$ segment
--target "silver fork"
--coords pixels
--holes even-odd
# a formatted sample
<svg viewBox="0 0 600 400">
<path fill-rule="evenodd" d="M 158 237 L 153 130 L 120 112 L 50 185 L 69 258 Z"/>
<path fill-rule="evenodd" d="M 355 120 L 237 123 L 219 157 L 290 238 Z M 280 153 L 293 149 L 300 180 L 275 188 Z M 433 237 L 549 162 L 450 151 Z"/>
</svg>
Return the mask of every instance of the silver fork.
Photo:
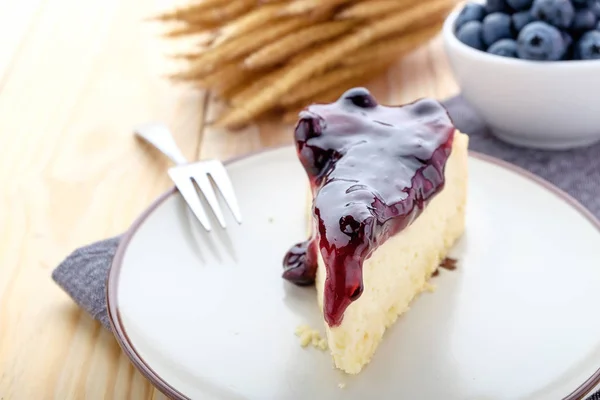
<svg viewBox="0 0 600 400">
<path fill-rule="evenodd" d="M 231 181 L 223 164 L 217 160 L 209 160 L 189 163 L 178 148 L 170 131 L 165 125 L 153 123 L 139 126 L 134 131 L 136 136 L 146 141 L 172 160 L 177 165 L 168 169 L 168 174 L 192 211 L 204 228 L 210 232 L 212 227 L 195 187 L 194 182 L 196 183 L 222 228 L 226 227 L 225 219 L 221 210 L 214 190 L 209 178 L 210 177 L 220 192 L 237 222 L 241 225 L 242 219 L 241 214 Z"/>
</svg>

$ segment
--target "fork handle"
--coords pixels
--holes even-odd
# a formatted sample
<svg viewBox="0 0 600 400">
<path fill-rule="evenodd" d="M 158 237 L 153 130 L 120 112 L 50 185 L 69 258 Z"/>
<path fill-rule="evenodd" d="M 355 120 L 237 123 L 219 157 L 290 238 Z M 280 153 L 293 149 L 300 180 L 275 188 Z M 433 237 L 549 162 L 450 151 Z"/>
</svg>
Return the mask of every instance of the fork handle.
<svg viewBox="0 0 600 400">
<path fill-rule="evenodd" d="M 178 147 L 170 131 L 166 126 L 159 124 L 150 124 L 138 127 L 134 130 L 136 135 L 150 144 L 170 159 L 177 165 L 186 164 L 188 161 Z"/>
</svg>

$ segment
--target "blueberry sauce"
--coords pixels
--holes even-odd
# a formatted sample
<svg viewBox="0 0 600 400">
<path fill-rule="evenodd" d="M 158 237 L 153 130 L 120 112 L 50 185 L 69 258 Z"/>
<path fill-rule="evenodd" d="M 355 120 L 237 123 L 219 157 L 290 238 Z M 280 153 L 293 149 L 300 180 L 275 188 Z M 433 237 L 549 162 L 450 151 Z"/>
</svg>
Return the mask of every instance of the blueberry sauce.
<svg viewBox="0 0 600 400">
<path fill-rule="evenodd" d="M 318 250 L 327 268 L 324 298 L 324 318 L 330 326 L 340 325 L 347 307 L 361 296 L 363 290 L 362 263 L 385 241 L 411 224 L 421 213 L 430 200 L 443 189 L 445 166 L 450 153 L 455 129 L 446 111 L 439 102 L 426 98 L 400 107 L 381 106 L 365 88 L 355 88 L 347 91 L 335 103 L 311 105 L 301 113 L 295 131 L 295 142 L 299 158 L 308 176 L 313 196 L 313 216 L 317 235 L 292 247 L 284 259 L 284 278 L 298 285 L 312 284 L 316 276 Z"/>
<path fill-rule="evenodd" d="M 294 245 L 285 255 L 283 263 L 286 269 L 283 276 L 288 280 L 300 286 L 306 286 L 314 284 L 317 267 L 317 245 L 316 240 L 307 240 L 307 241 Z"/>
</svg>

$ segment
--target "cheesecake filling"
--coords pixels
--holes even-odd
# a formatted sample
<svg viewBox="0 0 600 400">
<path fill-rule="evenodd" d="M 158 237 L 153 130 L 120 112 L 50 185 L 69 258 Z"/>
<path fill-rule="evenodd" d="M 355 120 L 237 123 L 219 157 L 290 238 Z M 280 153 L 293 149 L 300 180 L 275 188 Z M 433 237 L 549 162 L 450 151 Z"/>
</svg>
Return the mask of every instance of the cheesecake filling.
<svg viewBox="0 0 600 400">
<path fill-rule="evenodd" d="M 409 226 L 421 213 L 427 205 L 444 187 L 445 166 L 451 151 L 455 128 L 445 108 L 436 100 L 424 99 L 394 108 L 380 105 L 364 87 L 347 90 L 335 103 L 312 105 L 300 113 L 295 132 L 295 144 L 299 158 L 308 176 L 313 197 L 314 230 L 312 236 L 307 241 L 294 245 L 285 256 L 283 278 L 298 285 L 314 284 L 317 266 L 317 252 L 320 252 L 327 270 L 324 293 L 324 317 L 330 327 L 341 325 L 345 309 L 361 296 L 363 289 L 362 264 L 386 240 Z"/>
</svg>

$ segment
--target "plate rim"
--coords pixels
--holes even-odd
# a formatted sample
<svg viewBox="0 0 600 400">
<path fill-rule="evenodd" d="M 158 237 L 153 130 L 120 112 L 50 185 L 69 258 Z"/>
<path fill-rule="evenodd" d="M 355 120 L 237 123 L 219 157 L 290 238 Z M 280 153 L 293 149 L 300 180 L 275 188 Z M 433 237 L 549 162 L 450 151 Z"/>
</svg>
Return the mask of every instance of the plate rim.
<svg viewBox="0 0 600 400">
<path fill-rule="evenodd" d="M 177 193 L 176 186 L 172 187 L 160 195 L 140 214 L 136 218 L 122 236 L 110 266 L 105 291 L 109 324 L 120 347 L 136 368 L 154 386 L 165 395 L 176 400 L 192 400 L 173 387 L 155 372 L 145 360 L 138 353 L 126 332 L 119 311 L 117 297 L 118 281 L 125 253 L 131 240 L 148 217 L 164 202 Z M 569 194 L 543 178 L 521 167 L 498 158 L 475 151 L 468 150 L 469 156 L 507 169 L 547 189 L 572 207 L 590 222 L 600 232 L 600 220 L 576 199 Z M 585 396 L 589 394 L 593 388 L 600 384 L 600 367 L 596 372 L 562 400 L 583 400 Z M 222 164 L 229 165 L 242 160 L 270 152 L 294 147 L 291 145 L 266 148 L 228 159 Z"/>
</svg>

